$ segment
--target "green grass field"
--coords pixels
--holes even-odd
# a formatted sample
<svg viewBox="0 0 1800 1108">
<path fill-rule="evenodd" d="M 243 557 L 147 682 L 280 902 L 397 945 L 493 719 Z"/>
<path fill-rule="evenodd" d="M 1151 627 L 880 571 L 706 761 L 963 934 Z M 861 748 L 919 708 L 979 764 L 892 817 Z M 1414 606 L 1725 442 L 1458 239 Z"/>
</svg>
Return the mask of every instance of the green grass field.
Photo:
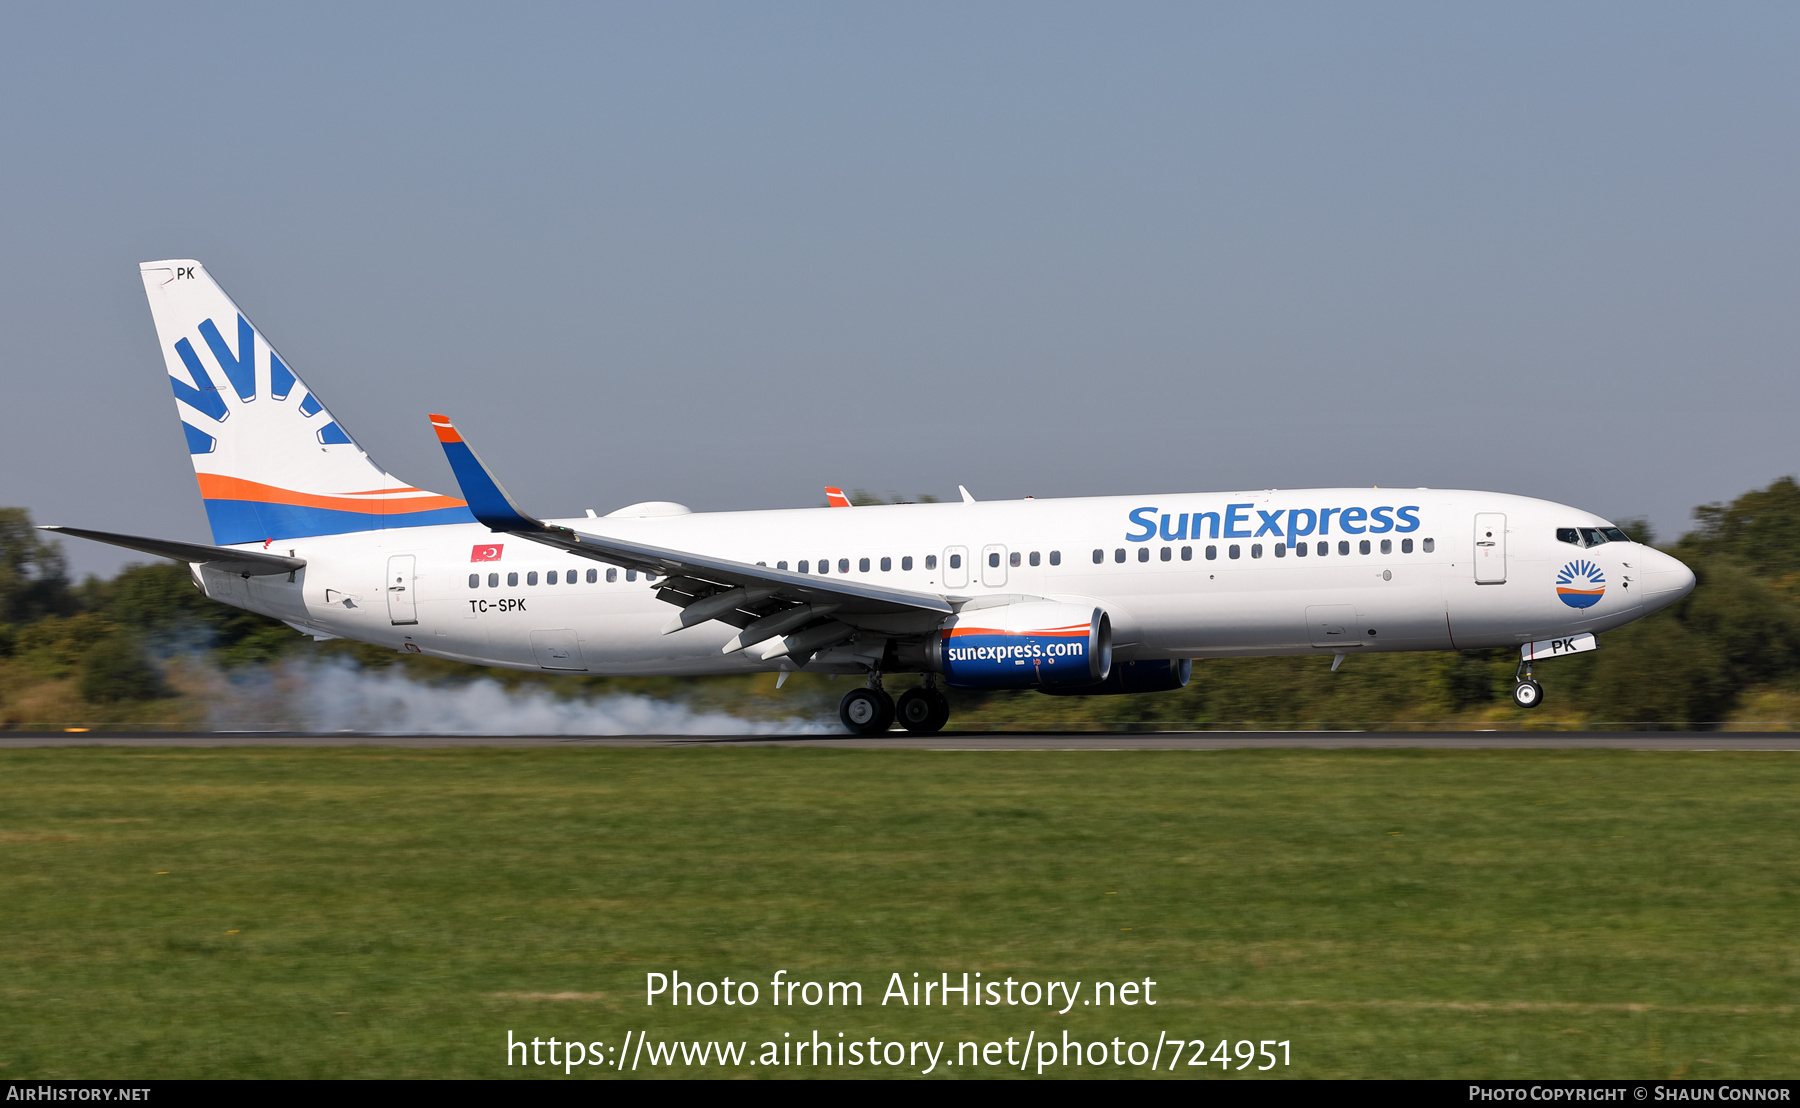
<svg viewBox="0 0 1800 1108">
<path fill-rule="evenodd" d="M 1800 1043 L 1800 860 L 1796 856 L 1800 759 L 1781 753 L 1658 754 L 1614 751 L 957 753 L 796 749 L 353 749 L 15 750 L 0 753 L 0 1077 L 454 1077 L 556 1074 L 506 1065 L 505 1035 L 619 1043 L 630 1030 L 651 1037 L 759 1042 L 811 1036 L 936 1041 L 1076 1036 L 1080 1040 L 1288 1040 L 1294 1076 L 1791 1076 Z M 969 972 L 991 979 L 1155 980 L 1156 1007 L 910 1008 L 879 1004 L 889 973 Z M 645 1007 L 645 973 L 680 969 L 684 978 L 758 981 L 758 1006 Z M 862 981 L 863 1007 L 770 1007 L 768 982 L 777 969 L 791 978 Z M 746 1076 L 907 1076 L 917 1068 L 745 1067 Z M 1105 1065 L 1047 1071 L 1084 1076 L 1145 1075 L 1145 1067 Z M 936 1076 L 1017 1073 L 940 1064 Z M 1221 1077 L 1217 1062 L 1174 1075 Z M 697 1071 L 639 1066 L 638 1077 Z"/>
</svg>

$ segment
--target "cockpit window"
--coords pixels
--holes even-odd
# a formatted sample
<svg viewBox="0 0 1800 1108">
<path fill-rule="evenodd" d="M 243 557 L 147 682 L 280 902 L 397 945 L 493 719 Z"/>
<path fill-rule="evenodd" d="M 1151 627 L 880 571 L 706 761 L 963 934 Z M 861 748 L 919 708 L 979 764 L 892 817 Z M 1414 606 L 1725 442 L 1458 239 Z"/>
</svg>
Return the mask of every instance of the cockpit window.
<svg viewBox="0 0 1800 1108">
<path fill-rule="evenodd" d="M 1620 528 L 1608 527 L 1556 528 L 1556 537 L 1558 541 L 1584 547 L 1593 547 L 1609 542 L 1628 542 L 1632 541 Z"/>
</svg>

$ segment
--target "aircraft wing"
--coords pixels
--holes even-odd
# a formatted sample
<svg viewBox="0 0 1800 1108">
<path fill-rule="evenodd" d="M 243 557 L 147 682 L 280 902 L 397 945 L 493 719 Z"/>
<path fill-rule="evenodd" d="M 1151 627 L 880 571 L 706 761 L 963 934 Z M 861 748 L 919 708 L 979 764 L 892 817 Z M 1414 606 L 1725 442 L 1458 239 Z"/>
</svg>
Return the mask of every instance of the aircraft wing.
<svg viewBox="0 0 1800 1108">
<path fill-rule="evenodd" d="M 444 415 L 431 415 L 431 421 L 470 508 L 478 520 L 490 528 L 602 562 L 662 576 L 657 585 L 659 598 L 693 612 L 676 617 L 669 631 L 713 618 L 743 628 L 789 614 L 798 617 L 805 605 L 822 617 L 853 621 L 859 616 L 949 615 L 955 610 L 945 596 L 833 578 L 807 575 L 707 555 L 603 536 L 545 523 L 521 510 Z"/>
<path fill-rule="evenodd" d="M 38 529 L 83 538 L 183 562 L 202 564 L 227 572 L 247 576 L 261 576 L 291 573 L 305 566 L 305 559 L 252 551 L 104 532 L 56 525 L 42 525 Z"/>
</svg>

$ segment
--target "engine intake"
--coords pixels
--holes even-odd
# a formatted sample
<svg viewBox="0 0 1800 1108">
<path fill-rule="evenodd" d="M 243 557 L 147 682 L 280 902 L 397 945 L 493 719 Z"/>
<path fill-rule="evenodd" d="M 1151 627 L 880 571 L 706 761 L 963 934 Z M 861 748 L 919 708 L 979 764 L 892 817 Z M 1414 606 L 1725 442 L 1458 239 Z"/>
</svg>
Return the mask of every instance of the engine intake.
<svg viewBox="0 0 1800 1108">
<path fill-rule="evenodd" d="M 1016 689 L 1090 685 L 1106 680 L 1111 668 L 1111 631 L 1109 618 L 1101 608 L 1048 601 L 1036 601 L 980 609 L 949 618 L 926 648 L 926 667 L 944 676 L 947 685 L 970 689 Z"/>
</svg>

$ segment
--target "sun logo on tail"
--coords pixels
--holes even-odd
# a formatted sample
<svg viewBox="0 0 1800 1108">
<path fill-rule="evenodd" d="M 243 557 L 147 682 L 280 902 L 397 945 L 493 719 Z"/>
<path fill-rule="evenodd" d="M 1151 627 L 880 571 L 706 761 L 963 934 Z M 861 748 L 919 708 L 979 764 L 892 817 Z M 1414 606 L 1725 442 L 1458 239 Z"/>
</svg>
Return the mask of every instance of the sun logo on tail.
<svg viewBox="0 0 1800 1108">
<path fill-rule="evenodd" d="M 1568 606 L 1579 609 L 1589 608 L 1599 602 L 1605 591 L 1605 578 L 1599 567 L 1587 560 L 1576 560 L 1565 565 L 1557 575 L 1556 584 L 1559 599 Z"/>
<path fill-rule="evenodd" d="M 211 317 L 198 324 L 198 331 L 241 405 L 258 399 L 255 331 L 241 314 L 236 317 L 238 347 L 235 353 Z M 185 337 L 174 343 L 174 350 L 194 383 L 188 384 L 171 372 L 170 379 L 176 398 L 218 425 L 230 419 L 230 410 L 224 391 L 203 363 L 191 341 Z M 272 348 L 268 348 L 270 399 L 285 402 L 298 380 Z M 183 420 L 183 425 L 191 455 L 212 453 L 218 444 L 215 436 Z M 334 419 L 315 430 L 315 437 L 320 445 L 355 445 Z M 301 416 L 309 420 L 323 410 L 322 405 L 308 392 L 297 406 Z"/>
</svg>

